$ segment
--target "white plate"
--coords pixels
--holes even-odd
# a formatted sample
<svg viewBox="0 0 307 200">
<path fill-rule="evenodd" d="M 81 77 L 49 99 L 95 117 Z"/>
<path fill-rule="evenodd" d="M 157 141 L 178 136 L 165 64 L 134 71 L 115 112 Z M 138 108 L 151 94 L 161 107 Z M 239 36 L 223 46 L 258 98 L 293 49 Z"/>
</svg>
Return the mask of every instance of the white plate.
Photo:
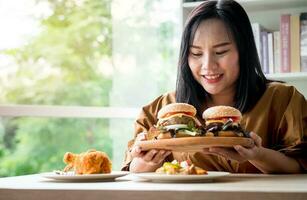
<svg viewBox="0 0 307 200">
<path fill-rule="evenodd" d="M 114 180 L 115 178 L 127 175 L 130 172 L 124 171 L 112 171 L 111 173 L 105 174 L 91 174 L 77 175 L 73 173 L 75 172 L 66 172 L 68 173 L 63 172 L 59 174 L 60 173 L 52 172 L 42 173 L 41 175 L 46 178 L 55 180 L 64 181 L 88 181 L 107 180 Z"/>
<path fill-rule="evenodd" d="M 231 173 L 227 172 L 224 172 L 208 171 L 208 174 L 200 175 L 171 175 L 155 173 L 136 173 L 132 175 L 136 176 L 136 177 L 148 180 L 159 182 L 209 182 L 213 180 L 214 179 L 229 175 Z"/>
</svg>

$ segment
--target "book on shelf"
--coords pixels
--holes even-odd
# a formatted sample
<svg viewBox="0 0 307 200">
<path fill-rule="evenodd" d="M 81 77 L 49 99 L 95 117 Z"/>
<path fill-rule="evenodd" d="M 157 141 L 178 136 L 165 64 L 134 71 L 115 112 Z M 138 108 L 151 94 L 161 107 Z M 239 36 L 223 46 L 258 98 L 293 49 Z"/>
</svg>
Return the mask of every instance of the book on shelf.
<svg viewBox="0 0 307 200">
<path fill-rule="evenodd" d="M 291 65 L 290 58 L 290 18 L 290 14 L 282 14 L 280 18 L 280 31 L 281 49 L 281 73 L 290 72 L 290 63 Z"/>
<path fill-rule="evenodd" d="M 274 51 L 273 50 L 273 46 L 269 47 L 268 40 L 269 40 L 268 36 L 270 32 L 263 27 L 263 26 L 258 23 L 253 23 L 252 26 L 253 33 L 256 46 L 258 55 L 262 70 L 265 74 L 271 73 L 274 71 L 273 68 L 271 61 L 273 62 L 273 60 L 270 60 L 270 56 L 272 57 L 274 56 L 270 55 L 270 50 Z M 271 68 L 270 70 L 270 66 L 271 64 Z M 272 40 L 274 39 L 272 38 L 271 38 Z"/>
<path fill-rule="evenodd" d="M 300 30 L 300 15 L 291 15 L 290 18 L 290 71 L 293 72 L 300 72 Z"/>
<path fill-rule="evenodd" d="M 253 33 L 256 46 L 259 59 L 259 61 L 261 65 L 262 66 L 263 66 L 262 59 L 262 47 L 261 43 L 262 43 L 261 35 L 261 31 L 263 30 L 262 26 L 258 23 L 252 23 L 252 29 Z"/>
<path fill-rule="evenodd" d="M 302 71 L 307 72 L 307 12 L 305 13 L 297 14 L 293 15 L 289 14 L 282 14 L 280 17 L 280 30 L 272 32 L 264 28 L 261 24 L 257 23 L 253 23 L 252 26 L 253 32 L 258 54 L 262 69 L 265 74 L 278 73 L 300 72 Z"/>
<path fill-rule="evenodd" d="M 261 42 L 262 50 L 261 54 L 262 52 L 261 58 L 262 56 L 262 69 L 265 74 L 268 74 L 269 72 L 269 62 L 268 45 L 268 32 L 266 31 L 261 31 Z"/>
<path fill-rule="evenodd" d="M 268 46 L 267 44 L 268 48 L 268 73 L 270 74 L 274 73 L 274 46 L 273 33 L 268 33 L 268 37 L 267 40 Z"/>
<path fill-rule="evenodd" d="M 303 72 L 307 72 L 307 13 L 301 13 L 300 18 L 300 56 L 301 60 L 300 61 L 301 67 L 301 71 Z"/>
<path fill-rule="evenodd" d="M 280 54 L 280 31 L 274 31 L 273 33 L 273 37 L 274 43 L 273 41 L 274 57 L 274 73 L 281 73 L 281 68 L 280 63 L 281 59 Z"/>
</svg>

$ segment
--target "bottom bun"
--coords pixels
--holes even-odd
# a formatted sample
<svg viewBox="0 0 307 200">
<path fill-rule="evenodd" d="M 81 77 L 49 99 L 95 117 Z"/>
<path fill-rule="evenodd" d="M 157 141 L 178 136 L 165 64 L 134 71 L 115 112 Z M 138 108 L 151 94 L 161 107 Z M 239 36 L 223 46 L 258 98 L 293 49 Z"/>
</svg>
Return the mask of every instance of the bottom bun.
<svg viewBox="0 0 307 200">
<path fill-rule="evenodd" d="M 151 127 L 147 133 L 146 138 L 147 140 L 151 140 L 155 139 L 161 134 L 162 134 L 160 130 L 154 127 Z"/>
<path fill-rule="evenodd" d="M 157 139 L 168 139 L 172 138 L 171 133 L 169 132 L 163 132 L 165 133 L 160 133 L 157 137 Z"/>
<path fill-rule="evenodd" d="M 233 131 L 219 131 L 218 134 L 219 137 L 243 137 L 243 134 L 242 133 L 238 133 Z"/>
</svg>

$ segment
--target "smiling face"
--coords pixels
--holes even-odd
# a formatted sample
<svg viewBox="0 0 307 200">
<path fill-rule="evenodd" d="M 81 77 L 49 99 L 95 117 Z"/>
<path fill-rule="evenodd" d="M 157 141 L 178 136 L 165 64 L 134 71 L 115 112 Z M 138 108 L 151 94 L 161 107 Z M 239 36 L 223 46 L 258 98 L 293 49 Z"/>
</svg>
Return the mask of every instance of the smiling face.
<svg viewBox="0 0 307 200">
<path fill-rule="evenodd" d="M 239 74 L 239 57 L 237 48 L 230 32 L 222 21 L 218 19 L 209 19 L 201 22 L 196 30 L 193 42 L 189 50 L 188 63 L 192 72 L 194 79 L 210 94 L 212 98 L 220 96 L 233 98 L 235 94 L 236 84 Z"/>
</svg>

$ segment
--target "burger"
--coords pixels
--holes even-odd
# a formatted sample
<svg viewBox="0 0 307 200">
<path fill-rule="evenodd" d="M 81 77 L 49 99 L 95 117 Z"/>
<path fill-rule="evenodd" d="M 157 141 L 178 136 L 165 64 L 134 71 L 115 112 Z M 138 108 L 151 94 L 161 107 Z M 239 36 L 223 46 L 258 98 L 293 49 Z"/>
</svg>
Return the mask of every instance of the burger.
<svg viewBox="0 0 307 200">
<path fill-rule="evenodd" d="M 215 106 L 207 109 L 203 112 L 202 117 L 205 121 L 205 132 L 206 130 L 205 136 L 210 136 L 231 137 L 249 137 L 249 134 L 242 129 L 240 125 L 240 123 L 242 116 L 241 112 L 237 109 L 233 107 L 227 106 Z"/>
<path fill-rule="evenodd" d="M 195 107 L 189 104 L 183 103 L 173 103 L 167 105 L 163 107 L 159 111 L 157 115 L 158 121 L 155 127 L 149 131 L 156 137 L 154 138 L 159 139 L 185 137 L 196 136 L 201 136 L 201 131 L 199 128 L 199 123 L 195 117 L 197 111 L 196 111 Z"/>
</svg>

